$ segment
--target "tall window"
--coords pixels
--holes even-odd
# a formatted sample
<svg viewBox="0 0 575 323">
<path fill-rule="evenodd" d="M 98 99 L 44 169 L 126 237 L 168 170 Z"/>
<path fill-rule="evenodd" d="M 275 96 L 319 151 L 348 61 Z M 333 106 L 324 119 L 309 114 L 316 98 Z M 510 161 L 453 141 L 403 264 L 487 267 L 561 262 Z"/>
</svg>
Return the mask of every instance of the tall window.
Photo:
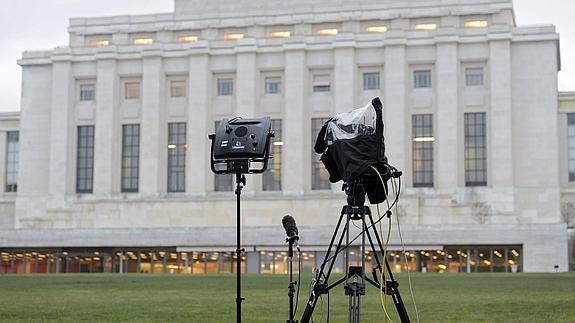
<svg viewBox="0 0 575 323">
<path fill-rule="evenodd" d="M 433 178 L 433 146 L 435 139 L 433 136 L 433 116 L 430 114 L 412 115 L 412 128 L 413 170 L 413 187 L 433 187 L 434 183 Z"/>
<path fill-rule="evenodd" d="M 94 101 L 95 99 L 95 93 L 96 89 L 95 84 L 81 84 L 80 87 L 80 101 L 85 102 L 90 101 Z"/>
<path fill-rule="evenodd" d="M 170 96 L 173 98 L 181 98 L 186 97 L 186 88 L 187 82 L 184 80 L 172 80 L 170 84 Z"/>
<path fill-rule="evenodd" d="M 466 186 L 483 186 L 487 185 L 487 174 L 486 141 L 486 113 L 465 113 L 464 117 L 465 139 L 465 174 Z"/>
<path fill-rule="evenodd" d="M 77 155 L 76 178 L 76 193 L 92 193 L 93 189 L 93 175 L 94 153 L 94 126 L 78 126 L 77 131 L 78 131 L 77 144 Z"/>
<path fill-rule="evenodd" d="M 139 160 L 140 128 L 139 124 L 130 124 L 128 125 L 123 125 L 122 139 L 122 152 L 121 191 L 123 192 L 138 192 L 139 186 Z"/>
<path fill-rule="evenodd" d="M 186 123 L 169 123 L 168 126 L 168 192 L 185 192 L 185 169 L 186 141 Z"/>
<path fill-rule="evenodd" d="M 567 113 L 568 125 L 568 158 L 569 180 L 571 182 L 575 182 L 575 113 Z"/>
<path fill-rule="evenodd" d="M 363 73 L 363 89 L 366 90 L 376 90 L 380 89 L 380 73 L 378 72 L 365 72 L 367 73 Z"/>
<path fill-rule="evenodd" d="M 313 92 L 329 92 L 331 87 L 331 83 L 330 76 L 329 74 L 318 74 L 313 76 Z"/>
<path fill-rule="evenodd" d="M 272 138 L 271 149 L 271 154 L 273 155 L 273 159 L 270 160 L 268 164 L 268 168 L 263 175 L 263 191 L 276 191 L 281 190 L 281 170 L 282 148 L 283 144 L 282 137 L 282 122 L 278 119 L 273 119 L 272 122 L 272 129 L 275 133 L 275 137 Z"/>
<path fill-rule="evenodd" d="M 466 74 L 465 78 L 466 82 L 466 86 L 470 87 L 477 86 L 483 86 L 484 84 L 484 77 L 483 68 L 466 68 Z"/>
<path fill-rule="evenodd" d="M 18 175 L 19 155 L 19 131 L 8 131 L 7 134 L 6 161 L 6 175 L 5 192 L 17 192 L 17 179 Z"/>
<path fill-rule="evenodd" d="M 218 96 L 229 96 L 233 95 L 234 91 L 233 84 L 233 79 L 229 78 L 222 78 L 217 80 L 217 90 Z"/>
<path fill-rule="evenodd" d="M 233 174 L 229 174 L 221 175 L 215 174 L 214 183 L 214 191 L 219 192 L 228 192 L 233 190 L 233 183 L 232 183 L 234 175 Z M 215 129 L 216 133 L 221 121 L 216 121 L 215 124 Z"/>
<path fill-rule="evenodd" d="M 315 152 L 313 148 L 318 134 L 321 128 L 329 118 L 313 118 L 312 121 L 312 160 L 311 167 L 312 174 L 311 179 L 312 177 L 311 190 L 329 190 L 331 186 L 329 180 L 329 174 L 320 159 L 320 156 Z"/>
<path fill-rule="evenodd" d="M 268 94 L 277 94 L 281 92 L 281 77 L 266 77 L 265 80 L 265 93 Z"/>
<path fill-rule="evenodd" d="M 418 70 L 414 71 L 414 88 L 431 88 L 431 71 L 429 70 Z"/>
</svg>

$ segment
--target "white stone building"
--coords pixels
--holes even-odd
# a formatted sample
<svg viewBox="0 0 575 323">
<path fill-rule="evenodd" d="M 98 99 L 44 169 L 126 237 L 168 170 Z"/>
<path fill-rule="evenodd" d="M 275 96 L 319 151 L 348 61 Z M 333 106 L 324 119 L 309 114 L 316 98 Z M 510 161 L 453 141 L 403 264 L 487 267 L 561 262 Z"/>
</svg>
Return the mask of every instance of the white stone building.
<svg viewBox="0 0 575 323">
<path fill-rule="evenodd" d="M 391 163 L 404 171 L 399 217 L 412 270 L 445 271 L 568 271 L 568 232 L 561 209 L 569 209 L 575 198 L 568 163 L 567 111 L 575 111 L 575 96 L 558 95 L 557 73 L 560 68 L 559 37 L 553 26 L 516 26 L 512 0 L 433 0 L 275 1 L 175 0 L 175 12 L 163 14 L 70 19 L 70 45 L 49 50 L 25 52 L 19 63 L 23 69 L 22 115 L 2 115 L 0 130 L 20 130 L 17 193 L 4 192 L 0 206 L 0 244 L 3 272 L 147 271 L 216 272 L 234 271 L 231 251 L 235 249 L 235 201 L 230 177 L 215 177 L 209 169 L 209 134 L 223 117 L 271 115 L 277 135 L 272 168 L 267 174 L 248 176 L 242 200 L 242 228 L 247 272 L 285 273 L 283 214 L 295 216 L 306 255 L 305 268 L 313 268 L 325 250 L 345 199 L 340 183 L 330 185 L 312 147 L 316 131 L 327 118 L 363 105 L 378 95 L 384 100 L 387 154 Z M 397 271 L 405 269 L 393 253 L 389 256 Z M 401 250 L 395 229 L 390 249 Z M 6 190 L 17 190 L 4 179 Z"/>
</svg>

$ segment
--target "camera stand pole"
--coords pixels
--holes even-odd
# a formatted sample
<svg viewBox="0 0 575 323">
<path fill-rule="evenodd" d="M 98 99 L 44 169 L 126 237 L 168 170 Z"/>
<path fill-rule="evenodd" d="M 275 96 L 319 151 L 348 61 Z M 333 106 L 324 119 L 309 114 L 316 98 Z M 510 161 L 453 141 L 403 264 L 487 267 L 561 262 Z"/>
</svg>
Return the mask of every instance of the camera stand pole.
<svg viewBox="0 0 575 323">
<path fill-rule="evenodd" d="M 236 322 L 239 323 L 241 322 L 241 309 L 242 301 L 245 300 L 241 295 L 241 258 L 244 251 L 245 253 L 245 249 L 241 248 L 240 231 L 241 233 L 240 227 L 241 223 L 240 218 L 240 199 L 242 188 L 246 184 L 246 180 L 245 176 L 238 172 L 236 175 L 236 188 L 235 193 L 237 197 L 236 210 L 236 231 L 236 274 L 237 272 L 236 281 L 236 293 L 237 291 L 236 299 Z"/>
<path fill-rule="evenodd" d="M 295 286 L 298 282 L 293 281 L 293 246 L 295 241 L 294 237 L 292 237 L 285 240 L 289 244 L 288 248 L 289 268 L 289 280 L 290 280 L 288 288 L 289 306 L 289 318 L 285 323 L 297 323 L 297 320 L 294 320 L 294 304 Z"/>
</svg>

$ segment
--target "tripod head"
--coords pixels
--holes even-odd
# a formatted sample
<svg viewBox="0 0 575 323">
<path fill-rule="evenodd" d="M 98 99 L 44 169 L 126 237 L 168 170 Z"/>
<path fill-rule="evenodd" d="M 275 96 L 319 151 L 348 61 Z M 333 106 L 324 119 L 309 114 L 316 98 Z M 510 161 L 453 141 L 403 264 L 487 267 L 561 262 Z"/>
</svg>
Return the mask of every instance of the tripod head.
<svg viewBox="0 0 575 323">
<path fill-rule="evenodd" d="M 349 183 L 344 183 L 342 188 L 345 192 L 347 196 L 347 205 L 354 207 L 360 207 L 364 206 L 366 197 L 366 190 L 363 182 L 367 180 L 367 176 L 362 176 L 354 180 Z"/>
</svg>

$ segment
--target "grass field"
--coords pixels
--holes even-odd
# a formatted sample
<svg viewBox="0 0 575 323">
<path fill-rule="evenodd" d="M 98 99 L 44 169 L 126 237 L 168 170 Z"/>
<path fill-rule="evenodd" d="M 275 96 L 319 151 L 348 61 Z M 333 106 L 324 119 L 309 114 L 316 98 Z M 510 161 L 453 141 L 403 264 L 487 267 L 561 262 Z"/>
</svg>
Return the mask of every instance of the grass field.
<svg viewBox="0 0 575 323">
<path fill-rule="evenodd" d="M 183 321 L 192 322 L 233 322 L 235 317 L 235 275 L 165 275 L 71 274 L 67 275 L 0 275 L 0 321 L 124 321 L 167 322 Z M 411 275 L 421 322 L 575 322 L 575 274 L 445 274 L 420 273 Z M 287 315 L 287 276 L 245 275 L 243 281 L 243 295 L 247 298 L 243 306 L 243 317 L 245 322 L 285 322 Z M 362 322 L 384 322 L 378 289 L 368 288 L 367 295 L 362 298 Z M 343 289 L 339 287 L 331 292 L 331 322 L 343 322 L 347 320 L 347 299 L 343 294 Z M 410 297 L 406 275 L 398 275 L 402 295 L 410 312 L 412 321 L 416 322 Z M 302 279 L 298 317 L 301 315 L 307 296 L 306 288 L 312 276 L 306 275 Z M 314 314 L 314 322 L 320 322 L 322 315 L 322 305 L 319 301 Z M 398 322 L 393 305 L 389 300 L 388 307 L 393 314 L 393 321 Z M 327 308 L 327 300 L 324 296 L 323 313 Z M 327 319 L 324 313 L 323 322 Z"/>
</svg>

